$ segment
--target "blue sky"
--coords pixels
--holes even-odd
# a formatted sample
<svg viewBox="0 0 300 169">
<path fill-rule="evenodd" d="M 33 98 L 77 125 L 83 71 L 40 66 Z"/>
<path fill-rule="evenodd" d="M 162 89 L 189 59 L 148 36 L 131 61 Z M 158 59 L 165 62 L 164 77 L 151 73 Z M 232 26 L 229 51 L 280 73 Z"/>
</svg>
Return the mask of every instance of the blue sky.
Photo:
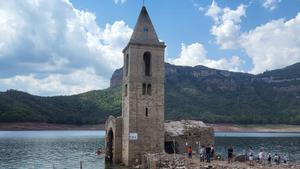
<svg viewBox="0 0 300 169">
<path fill-rule="evenodd" d="M 11 88 L 28 92 L 39 95 L 69 95 L 97 89 L 102 89 L 109 86 L 109 78 L 114 70 L 122 66 L 122 48 L 126 45 L 131 34 L 142 5 L 142 0 L 55 0 L 51 1 L 31 0 L 0 1 L 0 24 L 5 26 L 0 27 L 0 92 Z M 159 38 L 167 44 L 166 57 L 166 62 L 178 65 L 186 65 L 190 66 L 203 65 L 213 68 L 235 71 L 247 72 L 257 74 L 269 70 L 281 68 L 300 61 L 300 0 L 294 0 L 230 0 L 226 1 L 220 0 L 146 0 L 145 4 L 158 34 Z"/>
</svg>

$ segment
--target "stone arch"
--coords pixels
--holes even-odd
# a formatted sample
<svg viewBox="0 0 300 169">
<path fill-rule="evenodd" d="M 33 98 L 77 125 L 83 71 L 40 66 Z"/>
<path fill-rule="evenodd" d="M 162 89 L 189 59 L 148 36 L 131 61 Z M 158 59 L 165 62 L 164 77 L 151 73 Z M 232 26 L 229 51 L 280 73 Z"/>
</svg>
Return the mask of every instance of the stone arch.
<svg viewBox="0 0 300 169">
<path fill-rule="evenodd" d="M 106 135 L 105 140 L 105 146 L 106 146 L 105 150 L 106 152 L 105 159 L 107 163 L 114 163 L 112 164 L 120 163 L 121 161 L 122 155 L 122 118 L 120 117 L 114 118 L 116 117 L 110 116 L 107 120 L 105 126 Z"/>
<path fill-rule="evenodd" d="M 106 151 L 105 158 L 106 162 L 111 163 L 115 162 L 114 161 L 115 149 L 115 118 L 112 116 L 111 116 L 107 119 L 106 124 L 106 130 L 105 147 L 106 145 L 105 153 Z"/>
</svg>

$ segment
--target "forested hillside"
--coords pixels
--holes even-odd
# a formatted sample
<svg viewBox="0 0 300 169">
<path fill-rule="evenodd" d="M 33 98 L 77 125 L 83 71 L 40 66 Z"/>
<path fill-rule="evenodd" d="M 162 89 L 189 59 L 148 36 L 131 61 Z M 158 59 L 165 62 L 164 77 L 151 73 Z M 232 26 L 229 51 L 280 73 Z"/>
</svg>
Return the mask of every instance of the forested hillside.
<svg viewBox="0 0 300 169">
<path fill-rule="evenodd" d="M 295 64 L 285 68 L 266 72 L 258 75 L 253 75 L 245 73 L 238 73 L 220 70 L 212 69 L 202 66 L 191 67 L 177 66 L 166 63 L 165 106 L 165 111 L 166 119 L 172 120 L 189 119 L 197 119 L 212 123 L 239 123 L 248 124 L 253 123 L 264 124 L 268 123 L 273 124 L 283 123 L 288 124 L 300 124 L 300 63 Z M 12 90 L 5 92 L 0 92 L 0 122 L 42 122 L 72 124 L 87 124 L 104 123 L 106 119 L 109 115 L 121 115 L 121 88 L 122 70 L 120 69 L 115 71 L 111 79 L 111 87 L 104 90 L 91 91 L 83 94 L 68 96 L 44 97 L 34 96 L 23 92 Z"/>
</svg>

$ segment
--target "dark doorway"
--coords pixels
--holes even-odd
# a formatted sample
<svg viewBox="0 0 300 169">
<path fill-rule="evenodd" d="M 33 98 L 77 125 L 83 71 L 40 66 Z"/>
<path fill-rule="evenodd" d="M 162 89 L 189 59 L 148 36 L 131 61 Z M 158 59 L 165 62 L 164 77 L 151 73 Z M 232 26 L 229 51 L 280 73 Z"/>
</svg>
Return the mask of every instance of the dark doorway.
<svg viewBox="0 0 300 169">
<path fill-rule="evenodd" d="M 177 144 L 175 141 L 175 145 L 174 147 L 174 142 L 172 141 L 166 141 L 165 144 L 165 152 L 169 154 L 174 154 L 174 150 L 176 154 L 177 153 L 179 152 L 177 147 L 176 144 Z"/>
<path fill-rule="evenodd" d="M 113 161 L 113 141 L 114 141 L 113 139 L 114 135 L 113 137 L 113 132 L 111 128 L 108 132 L 107 136 L 106 140 L 107 138 L 106 147 L 106 154 L 105 156 L 106 162 L 112 163 Z"/>
</svg>

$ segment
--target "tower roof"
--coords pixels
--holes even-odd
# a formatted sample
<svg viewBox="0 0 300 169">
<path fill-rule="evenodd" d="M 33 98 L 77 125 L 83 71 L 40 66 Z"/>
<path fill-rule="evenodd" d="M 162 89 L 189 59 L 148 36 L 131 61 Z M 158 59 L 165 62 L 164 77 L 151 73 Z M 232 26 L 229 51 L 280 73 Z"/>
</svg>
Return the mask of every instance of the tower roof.
<svg viewBox="0 0 300 169">
<path fill-rule="evenodd" d="M 160 44 L 159 40 L 156 33 L 153 25 L 147 11 L 145 6 L 143 6 L 134 29 L 134 31 L 129 42 L 130 43 L 149 44 Z"/>
</svg>

